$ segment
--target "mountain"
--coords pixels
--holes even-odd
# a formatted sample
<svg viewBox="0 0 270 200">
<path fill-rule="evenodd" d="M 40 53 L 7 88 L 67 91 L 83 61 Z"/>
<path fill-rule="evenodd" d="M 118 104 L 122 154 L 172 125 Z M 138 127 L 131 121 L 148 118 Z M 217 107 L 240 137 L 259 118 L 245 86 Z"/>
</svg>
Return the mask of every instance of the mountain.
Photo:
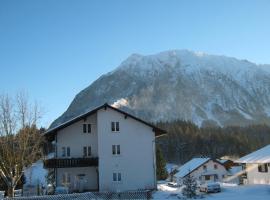
<svg viewBox="0 0 270 200">
<path fill-rule="evenodd" d="M 51 127 L 56 126 L 72 118 L 106 102 L 136 115 L 148 121 L 156 122 L 161 121 L 171 121 L 177 119 L 190 120 L 200 126 L 218 126 L 238 125 L 243 126 L 255 123 L 265 123 L 270 124 L 270 65 L 257 65 L 246 60 L 240 60 L 230 57 L 212 55 L 184 50 L 174 50 L 146 56 L 137 54 L 133 54 L 124 61 L 114 70 L 102 76 L 78 94 L 76 96 L 68 108 L 66 112 L 52 123 Z"/>
</svg>

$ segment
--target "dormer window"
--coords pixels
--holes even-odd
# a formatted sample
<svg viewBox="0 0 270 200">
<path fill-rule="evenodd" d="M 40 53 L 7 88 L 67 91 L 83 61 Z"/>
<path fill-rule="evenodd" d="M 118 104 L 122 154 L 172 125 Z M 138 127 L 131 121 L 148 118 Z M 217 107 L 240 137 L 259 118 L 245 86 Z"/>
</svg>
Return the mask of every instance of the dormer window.
<svg viewBox="0 0 270 200">
<path fill-rule="evenodd" d="M 91 133 L 91 127 L 92 129 L 91 125 L 92 124 L 83 124 L 83 133 Z"/>
<path fill-rule="evenodd" d="M 111 122 L 111 131 L 114 132 L 119 132 L 120 128 L 119 122 Z"/>
</svg>

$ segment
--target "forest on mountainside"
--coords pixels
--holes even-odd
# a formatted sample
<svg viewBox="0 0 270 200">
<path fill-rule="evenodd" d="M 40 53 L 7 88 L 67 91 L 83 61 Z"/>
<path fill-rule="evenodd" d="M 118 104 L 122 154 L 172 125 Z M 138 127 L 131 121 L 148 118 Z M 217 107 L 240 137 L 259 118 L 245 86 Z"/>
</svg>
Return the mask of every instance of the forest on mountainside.
<svg viewBox="0 0 270 200">
<path fill-rule="evenodd" d="M 161 122 L 155 125 L 167 131 L 167 135 L 157 138 L 157 143 L 161 150 L 167 162 L 176 163 L 183 163 L 194 157 L 206 157 L 219 158 L 223 156 L 228 156 L 237 158 L 249 153 L 270 143 L 270 127 L 266 125 L 252 125 L 245 127 L 236 126 L 232 127 L 209 127 L 201 128 L 191 122 L 178 120 L 171 122 Z"/>
</svg>

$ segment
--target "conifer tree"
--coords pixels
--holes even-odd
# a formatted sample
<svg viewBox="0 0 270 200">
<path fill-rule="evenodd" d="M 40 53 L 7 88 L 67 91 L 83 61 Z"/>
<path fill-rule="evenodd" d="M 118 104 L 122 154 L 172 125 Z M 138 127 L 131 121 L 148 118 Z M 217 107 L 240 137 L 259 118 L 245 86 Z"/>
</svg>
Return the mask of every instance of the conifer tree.
<svg viewBox="0 0 270 200">
<path fill-rule="evenodd" d="M 167 178 L 168 174 L 166 170 L 166 162 L 163 156 L 161 149 L 157 146 L 156 151 L 156 159 L 157 175 L 157 179 L 160 180 L 165 180 Z"/>
<path fill-rule="evenodd" d="M 183 183 L 184 187 L 185 186 L 182 191 L 182 193 L 185 197 L 190 198 L 195 198 L 196 196 L 196 191 L 197 185 L 196 181 L 192 176 L 190 173 L 184 178 Z"/>
</svg>

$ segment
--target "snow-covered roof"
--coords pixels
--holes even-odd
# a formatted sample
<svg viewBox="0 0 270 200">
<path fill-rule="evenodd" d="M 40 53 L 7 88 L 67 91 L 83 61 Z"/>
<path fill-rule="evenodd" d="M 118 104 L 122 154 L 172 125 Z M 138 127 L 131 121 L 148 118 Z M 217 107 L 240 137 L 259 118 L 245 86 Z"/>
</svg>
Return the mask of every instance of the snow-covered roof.
<svg viewBox="0 0 270 200">
<path fill-rule="evenodd" d="M 44 135 L 55 134 L 57 131 L 62 129 L 78 121 L 86 118 L 86 117 L 91 115 L 95 113 L 99 110 L 104 108 L 105 109 L 109 108 L 125 115 L 125 117 L 129 117 L 142 123 L 148 126 L 153 128 L 153 132 L 154 131 L 156 136 L 162 135 L 167 133 L 166 131 L 159 128 L 150 123 L 147 122 L 132 115 L 124 111 L 105 103 L 105 104 L 98 107 L 92 110 L 88 111 L 87 112 L 76 117 L 55 127 L 51 128 L 44 133 Z"/>
<path fill-rule="evenodd" d="M 240 173 L 242 170 L 243 172 L 242 166 L 235 166 L 231 167 L 228 171 L 229 175 L 234 175 Z"/>
<path fill-rule="evenodd" d="M 202 165 L 210 160 L 210 158 L 193 158 L 193 159 L 183 165 L 179 168 L 178 169 L 179 172 L 174 175 L 177 177 L 182 178 L 184 177 Z"/>
<path fill-rule="evenodd" d="M 178 165 L 171 163 L 167 163 L 166 165 L 166 169 L 168 173 L 170 173 L 179 167 Z"/>
<path fill-rule="evenodd" d="M 235 162 L 240 163 L 270 163 L 270 145 L 268 145 L 264 147 L 243 157 L 235 161 Z"/>
<path fill-rule="evenodd" d="M 230 160 L 227 159 L 218 159 L 216 160 L 223 164 L 227 162 L 228 161 Z"/>
</svg>

